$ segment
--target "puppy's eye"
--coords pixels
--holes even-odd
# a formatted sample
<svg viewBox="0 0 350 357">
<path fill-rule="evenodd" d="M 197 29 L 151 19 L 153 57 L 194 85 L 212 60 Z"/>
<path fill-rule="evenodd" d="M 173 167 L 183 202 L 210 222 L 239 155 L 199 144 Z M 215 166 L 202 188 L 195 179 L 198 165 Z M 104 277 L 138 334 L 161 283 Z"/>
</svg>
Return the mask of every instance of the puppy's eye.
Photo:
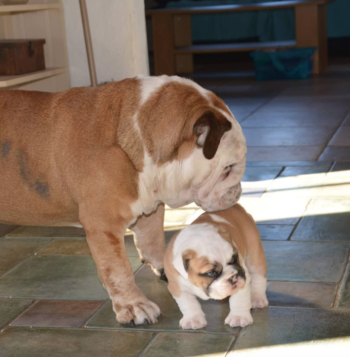
<svg viewBox="0 0 350 357">
<path fill-rule="evenodd" d="M 220 274 L 220 273 L 214 270 L 213 270 L 211 271 L 210 271 L 206 273 L 201 274 L 201 275 L 206 277 L 215 278 L 219 276 Z"/>
<path fill-rule="evenodd" d="M 233 265 L 237 263 L 238 259 L 238 255 L 237 253 L 233 255 L 231 259 L 227 264 L 229 265 Z"/>
</svg>

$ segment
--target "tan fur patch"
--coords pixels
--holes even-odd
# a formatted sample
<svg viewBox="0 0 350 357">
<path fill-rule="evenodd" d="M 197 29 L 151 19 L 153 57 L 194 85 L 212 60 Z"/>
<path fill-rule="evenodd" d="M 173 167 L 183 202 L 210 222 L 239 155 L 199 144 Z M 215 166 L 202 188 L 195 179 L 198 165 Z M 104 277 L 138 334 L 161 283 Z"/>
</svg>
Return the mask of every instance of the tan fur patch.
<svg viewBox="0 0 350 357">
<path fill-rule="evenodd" d="M 187 250 L 183 252 L 182 256 L 185 268 L 188 274 L 188 277 L 192 284 L 200 288 L 205 291 L 210 284 L 211 284 L 215 277 L 204 276 L 204 274 L 210 271 L 215 271 L 219 274 L 222 270 L 222 265 L 214 261 L 210 261 L 207 257 L 199 257 L 195 251 L 191 250 Z"/>
<path fill-rule="evenodd" d="M 158 164 L 177 159 L 183 159 L 187 157 L 192 153 L 195 146 L 197 138 L 193 133 L 194 123 L 205 113 L 209 111 L 213 112 L 219 123 L 225 123 L 229 121 L 217 110 L 212 107 L 210 102 L 199 93 L 198 90 L 191 86 L 176 82 L 171 82 L 161 87 L 158 91 L 154 92 L 141 108 L 139 115 L 140 118 L 148 118 L 138 122 L 148 151 L 153 160 Z M 171 128 L 172 135 L 169 141 L 168 129 Z"/>
</svg>

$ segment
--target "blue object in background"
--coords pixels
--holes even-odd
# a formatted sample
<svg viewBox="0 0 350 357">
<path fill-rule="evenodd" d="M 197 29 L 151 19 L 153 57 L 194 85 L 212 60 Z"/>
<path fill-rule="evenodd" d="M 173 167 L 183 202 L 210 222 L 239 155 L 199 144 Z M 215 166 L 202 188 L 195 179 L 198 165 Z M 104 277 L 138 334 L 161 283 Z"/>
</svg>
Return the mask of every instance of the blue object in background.
<svg viewBox="0 0 350 357">
<path fill-rule="evenodd" d="M 305 79 L 310 77 L 312 73 L 313 60 L 312 58 L 316 48 L 298 48 L 296 49 L 290 49 L 283 51 L 270 52 L 260 51 L 255 51 L 250 54 L 254 61 L 255 73 L 256 79 L 260 81 L 265 80 L 297 79 Z"/>
<path fill-rule="evenodd" d="M 226 42 L 241 39 L 258 37 L 262 41 L 282 41 L 295 39 L 295 19 L 294 8 L 289 9 L 265 10 L 243 12 L 214 14 L 192 15 L 192 34 L 193 42 Z M 328 37 L 346 37 L 350 36 L 350 26 L 349 22 L 350 6 L 350 0 L 337 0 L 327 5 Z M 259 3 L 269 1 L 283 1 L 281 0 L 207 0 L 201 1 L 181 0 L 180 2 L 169 2 L 166 6 L 172 8 L 222 5 Z"/>
</svg>

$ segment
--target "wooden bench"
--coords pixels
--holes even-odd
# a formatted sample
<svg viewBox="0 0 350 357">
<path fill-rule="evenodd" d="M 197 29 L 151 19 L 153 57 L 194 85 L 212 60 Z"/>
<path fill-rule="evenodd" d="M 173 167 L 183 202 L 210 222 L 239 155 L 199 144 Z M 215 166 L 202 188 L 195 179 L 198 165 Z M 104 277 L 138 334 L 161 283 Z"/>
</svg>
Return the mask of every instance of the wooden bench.
<svg viewBox="0 0 350 357">
<path fill-rule="evenodd" d="M 146 16 L 151 16 L 153 32 L 153 39 L 155 70 L 156 75 L 166 74 L 171 75 L 178 73 L 193 73 L 193 54 L 232 52 L 248 52 L 260 49 L 304 47 L 317 47 L 316 53 L 315 51 L 313 73 L 319 73 L 327 67 L 328 56 L 327 35 L 327 19 L 326 4 L 334 0 L 295 0 L 293 1 L 267 2 L 254 4 L 209 6 L 181 8 L 169 8 L 157 10 L 150 10 L 146 12 Z M 201 44 L 193 45 L 192 41 L 191 20 L 191 14 L 200 14 L 266 10 L 271 9 L 282 9 L 284 8 L 295 8 L 296 41 L 260 42 L 255 43 Z"/>
</svg>

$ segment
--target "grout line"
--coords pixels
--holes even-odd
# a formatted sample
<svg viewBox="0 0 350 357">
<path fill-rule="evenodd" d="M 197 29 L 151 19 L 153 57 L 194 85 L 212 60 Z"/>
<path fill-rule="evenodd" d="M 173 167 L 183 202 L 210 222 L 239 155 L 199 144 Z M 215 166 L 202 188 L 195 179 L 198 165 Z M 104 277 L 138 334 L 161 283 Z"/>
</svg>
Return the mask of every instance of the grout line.
<svg viewBox="0 0 350 357">
<path fill-rule="evenodd" d="M 350 250 L 349 248 L 347 259 L 343 273 L 341 278 L 338 284 L 337 289 L 335 296 L 335 299 L 334 299 L 332 308 L 336 308 L 339 306 L 337 306 L 339 302 L 340 298 L 340 291 L 343 284 L 344 278 L 347 271 L 348 266 L 350 266 Z"/>
<path fill-rule="evenodd" d="M 315 161 L 318 161 L 321 156 L 324 152 L 325 150 L 329 145 L 329 144 L 336 135 L 339 130 L 343 127 L 343 125 L 347 119 L 350 114 L 350 110 L 347 114 L 345 114 L 344 118 L 341 123 L 335 131 L 332 136 L 324 147 L 322 151 L 318 157 Z"/>
<path fill-rule="evenodd" d="M 302 214 L 295 225 L 288 238 L 287 241 L 291 241 L 292 236 L 298 227 L 307 210 L 307 209 L 309 206 L 312 200 L 313 199 L 309 199 L 308 203 L 307 203 L 303 213 Z"/>
<path fill-rule="evenodd" d="M 156 339 L 158 337 L 159 333 L 155 332 L 153 332 L 153 335 L 148 341 L 141 351 L 137 356 L 138 357 L 142 357 L 146 353 L 148 349 L 153 343 Z"/>
<path fill-rule="evenodd" d="M 233 354 L 232 349 L 238 341 L 239 338 L 244 328 L 240 328 L 238 332 L 235 335 L 233 340 L 229 346 L 224 357 L 228 357 L 231 352 L 232 352 Z"/>
<path fill-rule="evenodd" d="M 333 162 L 332 160 L 332 163 L 329 168 L 327 172 L 326 171 L 326 175 L 331 172 L 334 167 L 335 167 L 336 163 L 335 159 Z"/>
<path fill-rule="evenodd" d="M 1 328 L 0 333 L 1 333 L 5 330 L 10 327 L 10 324 L 23 315 L 35 305 L 40 301 L 39 299 L 37 300 L 33 300 L 31 304 L 25 309 L 8 322 L 5 326 Z"/>
<path fill-rule="evenodd" d="M 273 184 L 277 178 L 279 178 L 281 174 L 282 174 L 286 167 L 284 165 L 274 179 L 272 179 L 270 184 L 268 185 L 267 186 L 264 191 L 261 195 L 260 198 L 264 196 L 263 195 L 269 192 L 270 188 Z"/>
<path fill-rule="evenodd" d="M 40 250 L 46 247 L 53 242 L 51 238 L 50 241 L 46 244 L 40 247 L 36 250 L 26 257 L 25 256 L 24 260 L 23 260 L 16 264 L 8 270 L 6 270 L 1 276 L 0 274 L 0 279 L 4 277 L 11 272 L 16 268 L 32 257 L 36 255 Z M 10 239 L 12 238 L 8 238 L 6 239 Z"/>
<path fill-rule="evenodd" d="M 274 95 L 273 95 L 259 106 L 254 110 L 240 122 L 239 123 L 241 127 L 242 123 L 255 113 L 264 106 L 277 97 L 283 92 L 281 91 L 279 91 L 279 92 Z M 233 114 L 234 116 L 234 113 Z"/>
<path fill-rule="evenodd" d="M 100 307 L 79 327 L 81 329 L 85 329 L 88 323 L 96 316 L 109 301 L 109 299 L 105 301 L 104 300 L 104 304 L 103 302 Z"/>
</svg>

